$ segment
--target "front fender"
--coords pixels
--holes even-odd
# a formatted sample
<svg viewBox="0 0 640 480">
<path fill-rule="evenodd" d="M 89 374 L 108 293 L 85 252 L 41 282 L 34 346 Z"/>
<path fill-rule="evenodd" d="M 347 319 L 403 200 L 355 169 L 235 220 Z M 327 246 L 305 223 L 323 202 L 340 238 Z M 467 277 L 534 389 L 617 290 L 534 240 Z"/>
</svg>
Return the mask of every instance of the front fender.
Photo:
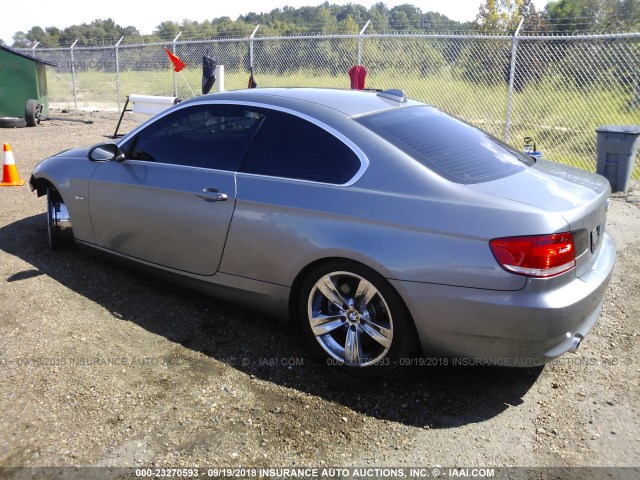
<svg viewBox="0 0 640 480">
<path fill-rule="evenodd" d="M 44 195 L 51 185 L 57 190 L 66 206 L 72 223 L 75 239 L 91 243 L 95 243 L 89 209 L 89 183 L 97 165 L 87 159 L 85 150 L 68 151 L 63 155 L 50 157 L 42 161 L 34 168 L 29 181 L 31 189 L 36 192 L 39 197 Z M 75 156 L 67 154 L 72 152 L 76 152 Z"/>
</svg>

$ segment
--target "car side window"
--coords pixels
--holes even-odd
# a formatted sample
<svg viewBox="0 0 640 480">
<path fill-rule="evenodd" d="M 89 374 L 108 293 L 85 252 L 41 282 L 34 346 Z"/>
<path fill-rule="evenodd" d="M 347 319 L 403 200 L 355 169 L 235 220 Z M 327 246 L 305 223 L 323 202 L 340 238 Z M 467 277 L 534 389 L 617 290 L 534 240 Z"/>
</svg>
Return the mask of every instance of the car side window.
<svg viewBox="0 0 640 480">
<path fill-rule="evenodd" d="M 205 168 L 236 171 L 246 149 L 263 119 L 263 114 L 240 106 L 230 105 L 194 105 L 175 111 L 144 128 L 125 150 L 128 159 Z"/>
<path fill-rule="evenodd" d="M 240 172 L 336 184 L 345 184 L 360 170 L 361 162 L 357 155 L 344 143 L 332 134 L 308 121 L 293 115 L 271 110 L 258 132 L 253 143 L 240 167 Z"/>
</svg>

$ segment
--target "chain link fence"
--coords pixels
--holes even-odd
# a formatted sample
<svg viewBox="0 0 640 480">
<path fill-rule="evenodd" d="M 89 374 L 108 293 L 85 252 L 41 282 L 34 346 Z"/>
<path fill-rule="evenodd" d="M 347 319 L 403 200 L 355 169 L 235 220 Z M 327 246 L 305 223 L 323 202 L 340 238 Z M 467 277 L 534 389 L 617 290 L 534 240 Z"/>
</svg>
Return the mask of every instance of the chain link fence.
<svg viewBox="0 0 640 480">
<path fill-rule="evenodd" d="M 225 67 L 225 90 L 246 88 L 252 64 L 258 87 L 295 86 L 349 88 L 348 68 L 359 63 L 367 67 L 366 88 L 401 88 L 410 97 L 433 105 L 478 126 L 518 148 L 522 148 L 525 135 L 533 138 L 544 157 L 593 171 L 596 157 L 596 127 L 607 124 L 640 125 L 640 33 L 623 34 L 570 36 L 515 36 L 424 34 L 400 35 L 389 34 L 282 37 L 258 37 L 167 42 L 155 44 L 32 50 L 27 52 L 57 64 L 55 74 L 48 77 L 50 104 L 70 108 L 102 108 L 121 109 L 128 94 L 145 94 L 189 98 L 200 93 L 202 56 L 207 53 Z M 172 72 L 165 47 L 179 56 L 188 65 L 179 75 Z M 633 179 L 640 179 L 640 166 L 637 161 Z"/>
</svg>

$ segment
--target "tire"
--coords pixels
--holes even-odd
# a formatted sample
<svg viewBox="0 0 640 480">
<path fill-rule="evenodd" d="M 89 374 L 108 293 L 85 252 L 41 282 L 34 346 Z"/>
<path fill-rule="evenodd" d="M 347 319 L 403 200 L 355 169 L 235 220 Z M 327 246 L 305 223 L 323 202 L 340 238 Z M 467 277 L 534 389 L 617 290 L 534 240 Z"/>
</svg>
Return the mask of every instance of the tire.
<svg viewBox="0 0 640 480">
<path fill-rule="evenodd" d="M 24 117 L 27 127 L 33 127 L 37 126 L 40 122 L 41 113 L 42 109 L 42 105 L 38 101 L 33 99 L 29 99 L 26 104 L 25 111 L 25 117 Z"/>
<path fill-rule="evenodd" d="M 55 188 L 51 187 L 47 189 L 47 229 L 49 246 L 51 250 L 58 250 L 70 246 L 73 242 L 73 235 L 71 225 L 66 207 L 61 197 Z"/>
<path fill-rule="evenodd" d="M 23 118 L 13 117 L 0 117 L 0 128 L 21 128 L 26 126 L 26 122 Z"/>
<path fill-rule="evenodd" d="M 298 313 L 303 331 L 315 355 L 325 359 L 328 364 L 338 365 L 349 373 L 360 377 L 375 377 L 388 372 L 397 366 L 402 358 L 413 353 L 418 343 L 417 332 L 407 309 L 399 295 L 385 279 L 373 270 L 358 263 L 345 260 L 327 263 L 312 271 L 301 287 L 298 305 Z"/>
</svg>

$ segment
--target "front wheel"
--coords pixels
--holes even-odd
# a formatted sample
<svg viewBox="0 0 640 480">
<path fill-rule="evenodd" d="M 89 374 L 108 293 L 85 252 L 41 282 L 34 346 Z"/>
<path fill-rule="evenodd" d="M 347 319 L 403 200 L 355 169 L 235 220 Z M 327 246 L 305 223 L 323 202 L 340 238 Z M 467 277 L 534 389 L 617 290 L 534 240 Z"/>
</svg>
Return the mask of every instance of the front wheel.
<svg viewBox="0 0 640 480">
<path fill-rule="evenodd" d="M 380 375 L 394 368 L 402 357 L 411 354 L 417 345 L 417 336 L 414 325 L 400 296 L 384 278 L 369 268 L 354 262 L 345 261 L 326 264 L 316 269 L 309 275 L 302 288 L 299 303 L 299 314 L 304 332 L 315 352 L 327 359 L 328 363 L 341 365 L 354 375 L 369 377 Z"/>
<path fill-rule="evenodd" d="M 49 247 L 53 250 L 59 249 L 73 244 L 73 236 L 70 218 L 66 207 L 59 193 L 51 186 L 47 191 L 47 227 Z"/>
</svg>

